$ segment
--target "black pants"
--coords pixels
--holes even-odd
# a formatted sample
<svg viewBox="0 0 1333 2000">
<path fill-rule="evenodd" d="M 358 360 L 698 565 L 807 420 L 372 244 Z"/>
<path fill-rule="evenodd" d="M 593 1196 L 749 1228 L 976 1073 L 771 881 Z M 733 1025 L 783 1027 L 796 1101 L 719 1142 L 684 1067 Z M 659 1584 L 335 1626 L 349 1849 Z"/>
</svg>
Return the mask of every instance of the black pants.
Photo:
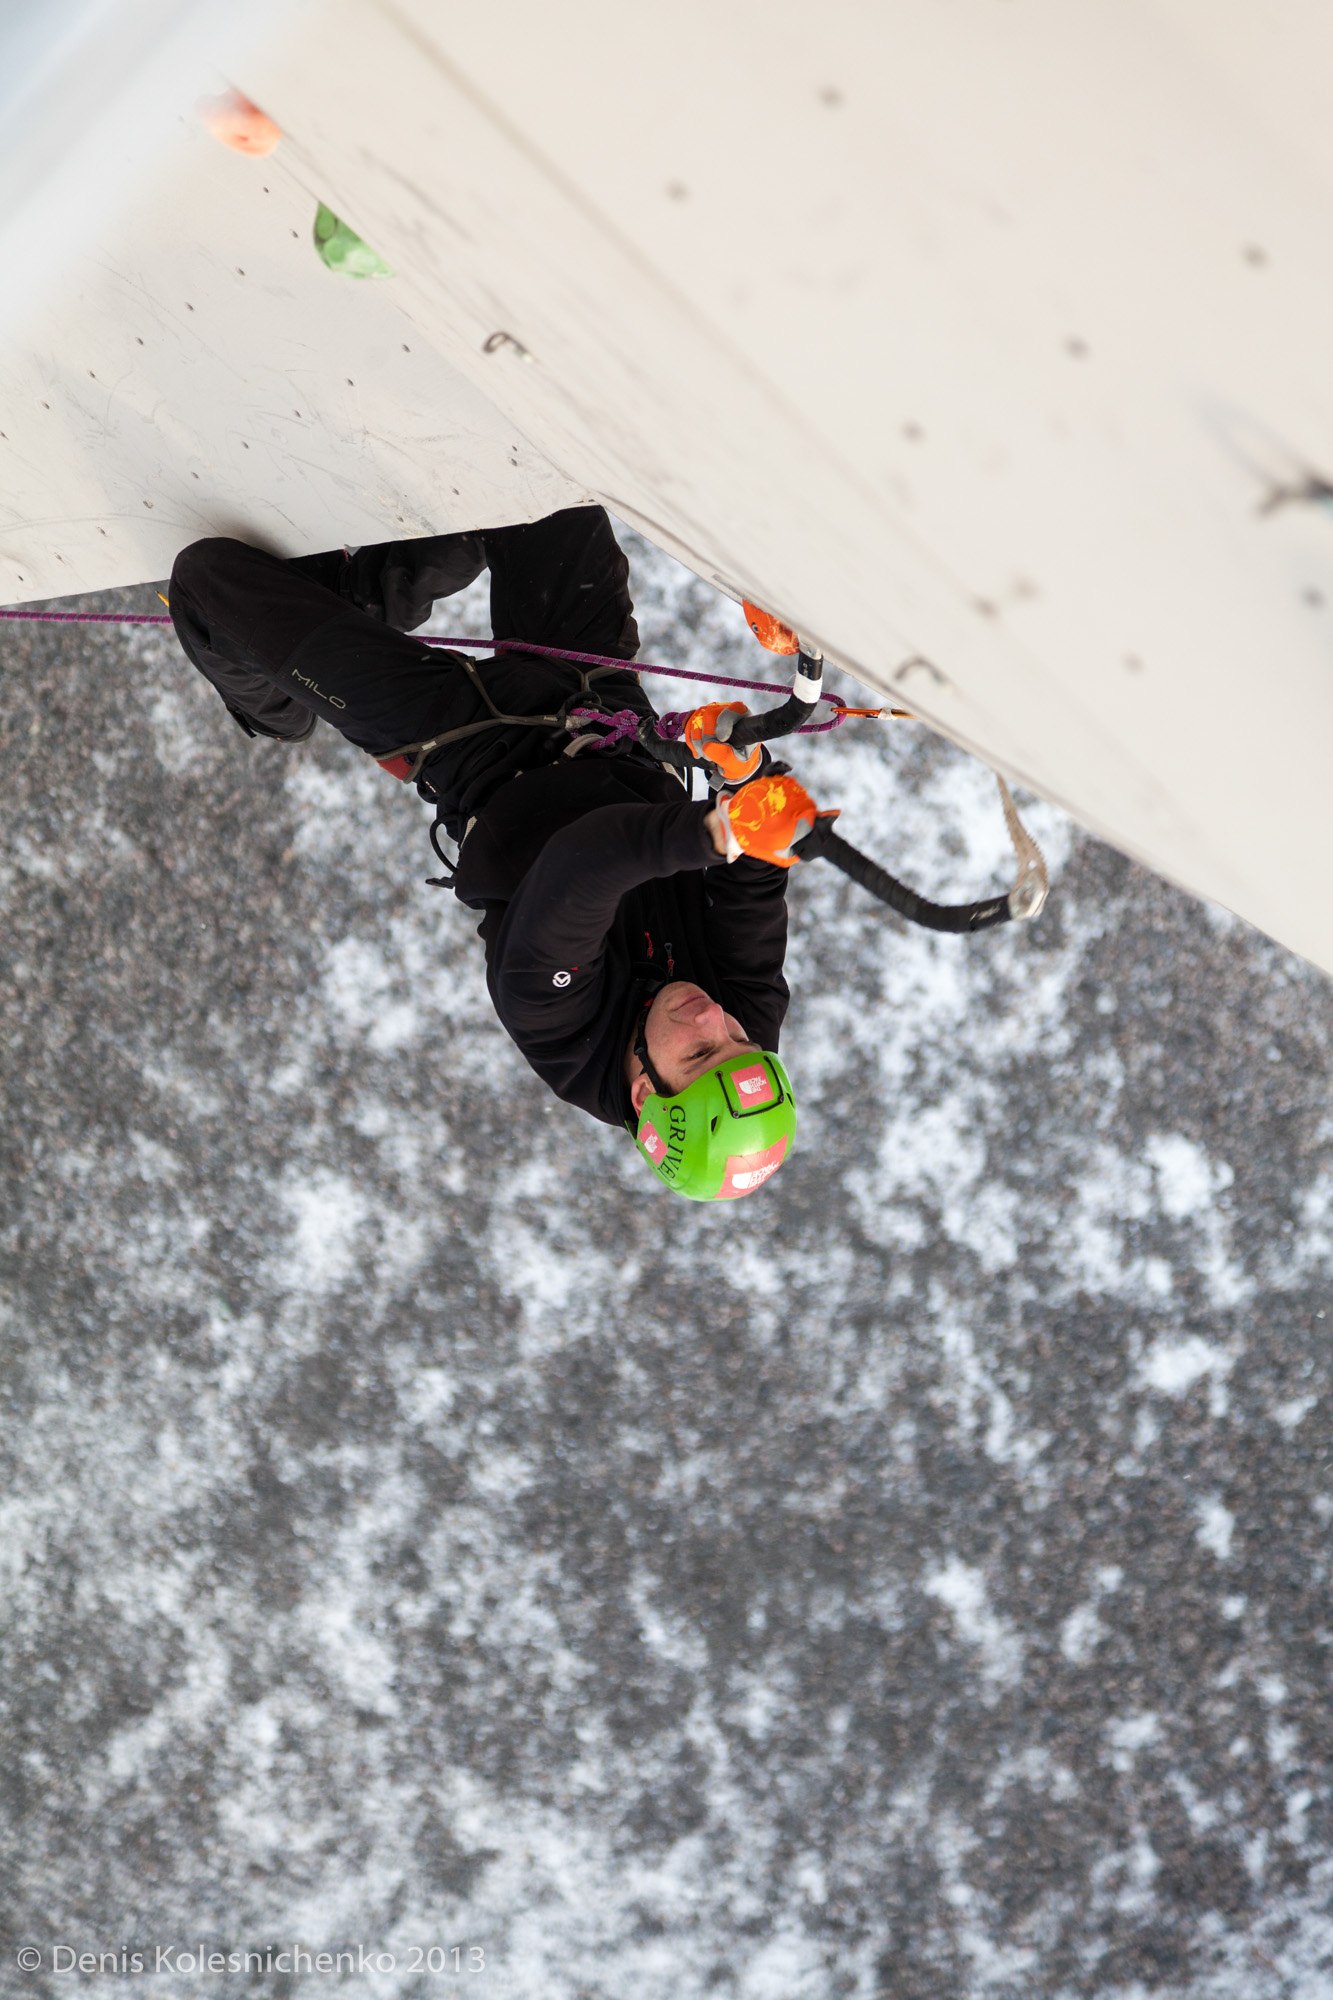
<svg viewBox="0 0 1333 2000">
<path fill-rule="evenodd" d="M 566 509 L 537 523 L 363 548 L 350 560 L 338 551 L 285 561 L 238 541 L 216 537 L 191 544 L 175 561 L 169 589 L 172 622 L 185 652 L 250 732 L 298 740 L 322 717 L 374 758 L 488 717 L 486 703 L 456 653 L 426 647 L 393 626 L 424 621 L 434 598 L 462 588 L 490 564 L 492 636 L 632 660 L 639 646 L 624 558 L 602 507 Z M 548 730 L 499 725 L 436 751 L 420 773 L 421 788 L 436 801 L 453 836 L 501 782 L 560 753 L 564 745 Z M 580 684 L 577 668 L 513 651 L 482 662 L 478 669 L 495 706 L 509 715 L 554 712 Z M 636 675 L 616 673 L 596 683 L 602 702 L 653 714 Z"/>
</svg>

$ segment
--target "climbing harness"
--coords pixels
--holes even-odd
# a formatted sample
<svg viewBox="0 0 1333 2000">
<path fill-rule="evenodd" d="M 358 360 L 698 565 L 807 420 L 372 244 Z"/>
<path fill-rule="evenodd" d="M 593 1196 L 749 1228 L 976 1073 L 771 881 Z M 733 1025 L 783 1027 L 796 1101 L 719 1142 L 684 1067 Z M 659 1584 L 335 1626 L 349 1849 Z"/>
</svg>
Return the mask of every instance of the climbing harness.
<svg viewBox="0 0 1333 2000">
<path fill-rule="evenodd" d="M 572 702 L 591 696 L 591 683 L 611 673 L 624 670 L 627 663 L 603 659 L 596 665 L 584 666 L 579 675 L 579 688 L 552 714 L 505 714 L 496 706 L 478 670 L 477 663 L 464 652 L 458 657 L 489 713 L 480 720 L 447 730 L 427 739 L 405 745 L 376 759 L 389 774 L 411 782 L 418 778 L 426 760 L 439 749 L 495 727 L 545 728 L 557 733 L 570 728 Z M 603 717 L 605 712 L 593 706 L 578 710 L 579 715 Z M 559 655 L 558 650 L 514 647 L 514 651 L 541 651 L 569 659 L 572 655 Z M 632 715 L 636 728 L 641 719 L 635 711 L 618 712 Z M 618 744 L 624 732 L 617 731 L 613 740 Z M 584 660 L 598 657 L 583 655 Z"/>
<path fill-rule="evenodd" d="M 716 766 L 698 757 L 683 739 L 689 712 L 648 718 L 629 708 L 611 710 L 598 705 L 593 683 L 613 673 L 653 674 L 761 693 L 786 693 L 786 701 L 763 713 L 729 712 L 718 718 L 718 734 L 738 750 L 793 734 L 824 733 L 853 718 L 908 717 L 906 709 L 855 708 L 822 688 L 823 655 L 805 647 L 792 630 L 746 601 L 744 609 L 753 633 L 768 650 L 796 658 L 796 672 L 790 689 L 766 682 L 511 640 L 429 636 L 416 643 L 455 651 L 489 713 L 481 719 L 399 748 L 375 760 L 392 775 L 407 782 L 417 779 L 427 758 L 440 748 L 498 726 L 542 728 L 571 735 L 564 754 L 572 757 L 591 749 L 607 755 L 637 747 L 687 780 L 689 772 L 702 770 L 714 791 L 726 788 Z M 1006 781 L 996 772 L 1003 814 L 1019 868 L 1007 893 L 972 903 L 940 904 L 922 896 L 852 846 L 835 831 L 832 816 L 822 814 L 794 850 L 801 860 L 825 859 L 906 920 L 940 932 L 967 933 L 1036 917 L 1045 904 L 1050 881 L 1041 851 L 1024 826 Z M 580 667 L 579 686 L 553 714 L 507 715 L 496 707 L 469 652 L 477 649 L 545 658 Z M 169 626 L 168 615 L 91 612 L 42 612 L 0 607 L 0 621 Z M 431 829 L 432 846 L 450 876 L 454 866 L 438 844 L 438 817 Z M 829 711 L 826 720 L 813 720 L 820 706 Z"/>
</svg>

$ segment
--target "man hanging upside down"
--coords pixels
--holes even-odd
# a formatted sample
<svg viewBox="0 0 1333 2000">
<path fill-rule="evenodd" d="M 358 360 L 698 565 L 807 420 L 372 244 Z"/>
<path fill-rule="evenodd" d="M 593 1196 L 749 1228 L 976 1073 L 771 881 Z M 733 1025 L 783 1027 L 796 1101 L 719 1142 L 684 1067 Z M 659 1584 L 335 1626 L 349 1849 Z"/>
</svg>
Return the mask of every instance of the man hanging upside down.
<svg viewBox="0 0 1333 2000">
<path fill-rule="evenodd" d="M 796 1128 L 793 1089 L 776 1051 L 789 996 L 783 973 L 790 850 L 816 809 L 799 785 L 752 780 L 708 803 L 691 802 L 677 775 L 635 742 L 573 744 L 561 711 L 587 704 L 655 716 L 636 674 L 605 668 L 587 687 L 577 666 L 522 651 L 522 643 L 633 660 L 638 644 L 625 560 L 603 508 L 584 506 L 529 524 L 282 560 L 232 539 L 203 539 L 179 555 L 170 582 L 170 616 L 183 647 L 248 735 L 303 741 L 322 717 L 397 777 L 413 780 L 460 851 L 452 885 L 463 904 L 480 911 L 489 989 L 501 1022 L 533 1070 L 561 1099 L 629 1132 L 661 1181 L 694 1199 L 734 1198 L 763 1185 L 788 1155 Z M 492 635 L 516 646 L 482 661 L 409 638 L 438 598 L 463 588 L 490 565 Z M 711 738 L 717 707 L 696 711 L 690 738 L 726 770 L 728 749 Z"/>
</svg>

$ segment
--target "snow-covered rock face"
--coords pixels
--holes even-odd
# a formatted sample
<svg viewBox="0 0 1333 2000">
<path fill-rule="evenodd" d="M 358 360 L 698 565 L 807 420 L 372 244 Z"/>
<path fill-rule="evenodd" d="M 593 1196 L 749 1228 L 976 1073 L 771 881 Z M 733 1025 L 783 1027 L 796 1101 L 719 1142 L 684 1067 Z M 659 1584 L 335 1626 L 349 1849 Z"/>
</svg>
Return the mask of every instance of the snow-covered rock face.
<svg viewBox="0 0 1333 2000">
<path fill-rule="evenodd" d="M 627 1144 L 546 1098 L 492 1020 L 468 914 L 428 889 L 424 808 L 325 730 L 305 751 L 245 742 L 164 638 L 51 630 L 4 636 L 6 837 L 0 863 L 7 973 L 0 1557 L 5 1909 L 13 1946 L 81 1951 L 372 1951 L 356 1991 L 500 1993 L 518 2000 L 855 2000 L 1037 1995 L 1312 2000 L 1329 1977 L 1330 1207 L 1326 981 L 1032 807 L 1057 887 L 1038 926 L 965 941 L 907 933 L 818 866 L 793 879 L 792 1010 L 783 1049 L 802 1101 L 800 1148 L 769 1190 L 716 1214 L 660 1195 Z M 972 896 L 1007 879 L 1004 831 L 987 774 L 909 726 L 804 741 L 793 759 L 850 837 L 929 892 Z M 736 612 L 633 543 L 645 655 L 756 672 Z"/>
</svg>

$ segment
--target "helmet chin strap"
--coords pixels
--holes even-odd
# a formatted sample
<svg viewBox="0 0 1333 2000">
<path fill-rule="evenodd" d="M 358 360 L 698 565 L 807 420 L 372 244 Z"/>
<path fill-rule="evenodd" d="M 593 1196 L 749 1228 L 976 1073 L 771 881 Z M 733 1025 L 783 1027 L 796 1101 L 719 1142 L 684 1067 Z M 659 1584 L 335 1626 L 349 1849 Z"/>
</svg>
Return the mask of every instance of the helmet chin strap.
<svg viewBox="0 0 1333 2000">
<path fill-rule="evenodd" d="M 656 995 L 662 989 L 660 984 L 641 1009 L 638 1018 L 633 1046 L 633 1052 L 640 1063 L 652 1086 L 655 1094 L 665 1097 L 675 1096 L 676 1091 L 665 1082 L 653 1062 L 649 1053 L 646 1036 L 647 1019 Z"/>
</svg>

